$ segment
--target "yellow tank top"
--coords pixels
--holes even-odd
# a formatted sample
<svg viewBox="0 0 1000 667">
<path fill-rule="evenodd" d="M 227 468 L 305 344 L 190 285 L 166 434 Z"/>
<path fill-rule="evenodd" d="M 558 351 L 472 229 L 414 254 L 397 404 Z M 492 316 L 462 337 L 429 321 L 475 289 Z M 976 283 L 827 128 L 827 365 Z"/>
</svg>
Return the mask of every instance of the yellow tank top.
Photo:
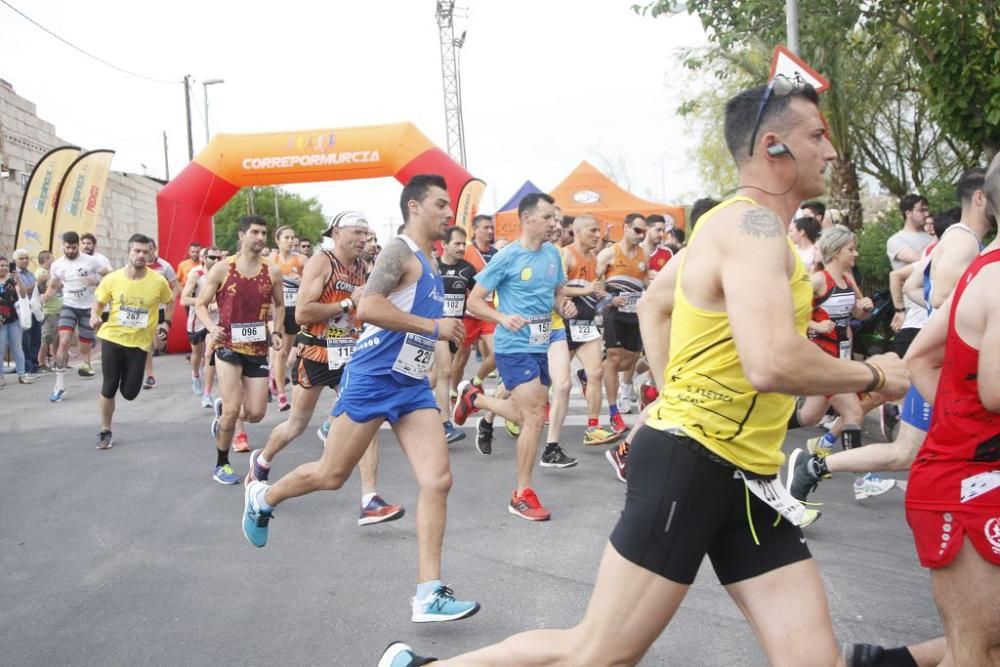
<svg viewBox="0 0 1000 667">
<path fill-rule="evenodd" d="M 707 311 L 696 307 L 685 298 L 682 285 L 686 257 L 682 257 L 675 290 L 675 301 L 671 324 L 670 353 L 660 396 L 646 424 L 660 430 L 678 428 L 711 451 L 741 468 L 762 475 L 776 475 L 784 459 L 781 449 L 795 398 L 784 394 L 756 392 L 744 375 L 726 312 Z M 790 240 L 789 246 L 795 265 L 789 283 L 793 297 L 796 330 L 804 337 L 811 310 L 812 289 L 807 271 Z M 715 213 L 740 200 L 756 205 L 750 198 L 738 196 L 726 200 L 705 214 L 691 236 L 692 241 L 710 222 Z"/>
</svg>

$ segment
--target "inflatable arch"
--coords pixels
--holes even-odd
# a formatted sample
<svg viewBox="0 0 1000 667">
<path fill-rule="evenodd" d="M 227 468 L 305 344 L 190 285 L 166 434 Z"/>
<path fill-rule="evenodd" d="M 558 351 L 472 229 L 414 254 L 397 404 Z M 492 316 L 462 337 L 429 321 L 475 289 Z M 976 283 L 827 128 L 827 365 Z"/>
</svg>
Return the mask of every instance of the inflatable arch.
<svg viewBox="0 0 1000 667">
<path fill-rule="evenodd" d="M 159 253 L 174 265 L 186 258 L 188 246 L 193 242 L 210 245 L 214 237 L 211 218 L 241 187 L 384 177 L 394 177 L 402 183 L 420 173 L 435 173 L 445 177 L 457 224 L 467 227 L 476 213 L 485 184 L 472 176 L 409 122 L 388 125 L 259 134 L 219 134 L 172 180 L 157 194 Z M 167 348 L 174 352 L 188 349 L 183 317 L 175 317 Z"/>
</svg>

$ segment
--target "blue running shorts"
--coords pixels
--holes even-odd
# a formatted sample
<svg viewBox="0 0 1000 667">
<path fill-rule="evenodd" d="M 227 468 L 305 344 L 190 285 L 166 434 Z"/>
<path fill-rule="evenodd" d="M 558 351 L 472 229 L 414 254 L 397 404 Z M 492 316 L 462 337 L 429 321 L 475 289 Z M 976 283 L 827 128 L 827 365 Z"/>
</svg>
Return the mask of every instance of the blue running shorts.
<svg viewBox="0 0 1000 667">
<path fill-rule="evenodd" d="M 355 423 L 362 423 L 381 418 L 392 424 L 396 423 L 405 415 L 418 410 L 428 408 L 439 409 L 427 378 L 413 385 L 400 385 L 389 375 L 373 376 L 353 373 L 348 368 L 342 376 L 340 396 L 331 413 L 334 418 L 345 413 Z"/>
<path fill-rule="evenodd" d="M 548 365 L 547 353 L 521 353 L 509 354 L 495 353 L 495 362 L 505 388 L 511 390 L 518 386 L 539 378 L 542 385 L 551 386 Z"/>
<path fill-rule="evenodd" d="M 904 398 L 900 416 L 900 420 L 925 432 L 929 431 L 929 427 L 932 413 L 932 406 L 925 401 L 915 387 L 911 386 Z"/>
</svg>

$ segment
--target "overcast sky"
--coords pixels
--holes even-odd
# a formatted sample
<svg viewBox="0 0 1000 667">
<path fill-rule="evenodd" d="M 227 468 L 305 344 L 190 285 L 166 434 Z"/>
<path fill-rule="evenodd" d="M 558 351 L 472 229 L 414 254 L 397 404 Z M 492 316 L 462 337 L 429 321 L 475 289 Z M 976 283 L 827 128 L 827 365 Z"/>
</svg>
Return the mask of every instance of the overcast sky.
<svg viewBox="0 0 1000 667">
<path fill-rule="evenodd" d="M 115 65 L 152 78 L 178 82 L 187 73 L 194 77 L 193 117 L 195 154 L 205 145 L 203 80 L 222 78 L 226 83 L 209 87 L 209 121 L 211 132 L 265 132 L 347 127 L 397 121 L 412 121 L 440 147 L 446 148 L 439 43 L 433 0 L 389 0 L 248 2 L 175 0 L 165 3 L 106 0 L 92 2 L 9 0 L 13 5 L 65 39 Z M 679 72 L 678 49 L 705 43 L 700 23 L 688 16 L 653 19 L 635 15 L 629 8 L 636 0 L 466 0 L 456 12 L 456 33 L 468 30 L 461 56 L 463 106 L 469 172 L 488 183 L 480 208 L 488 213 L 504 202 L 526 178 L 550 190 L 584 158 L 602 169 L 611 162 L 636 195 L 669 203 L 687 203 L 701 192 L 686 155 L 693 139 L 675 113 L 685 76 Z M 21 95 L 35 102 L 40 116 L 54 123 L 60 137 L 88 148 L 115 148 L 114 170 L 164 176 L 162 131 L 168 132 L 170 175 L 176 175 L 188 161 L 182 84 L 155 83 L 118 72 L 77 53 L 0 4 L 0 73 Z M 362 209 L 384 237 L 401 220 L 398 208 L 399 185 L 394 179 L 288 186 L 299 194 L 318 197 L 328 217 L 344 209 Z"/>
</svg>

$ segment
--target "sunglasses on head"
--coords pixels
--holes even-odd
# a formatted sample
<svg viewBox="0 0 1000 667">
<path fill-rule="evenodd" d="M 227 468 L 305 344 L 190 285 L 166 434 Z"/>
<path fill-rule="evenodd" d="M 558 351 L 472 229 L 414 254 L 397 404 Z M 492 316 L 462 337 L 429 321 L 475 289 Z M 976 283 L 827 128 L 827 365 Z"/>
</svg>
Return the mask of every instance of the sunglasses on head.
<svg viewBox="0 0 1000 667">
<path fill-rule="evenodd" d="M 754 146 L 757 134 L 759 130 L 763 115 L 769 102 L 775 97 L 785 97 L 801 86 L 800 86 L 784 75 L 778 74 L 769 82 L 760 103 L 750 140 L 749 155 L 752 157 L 754 153 Z"/>
</svg>

